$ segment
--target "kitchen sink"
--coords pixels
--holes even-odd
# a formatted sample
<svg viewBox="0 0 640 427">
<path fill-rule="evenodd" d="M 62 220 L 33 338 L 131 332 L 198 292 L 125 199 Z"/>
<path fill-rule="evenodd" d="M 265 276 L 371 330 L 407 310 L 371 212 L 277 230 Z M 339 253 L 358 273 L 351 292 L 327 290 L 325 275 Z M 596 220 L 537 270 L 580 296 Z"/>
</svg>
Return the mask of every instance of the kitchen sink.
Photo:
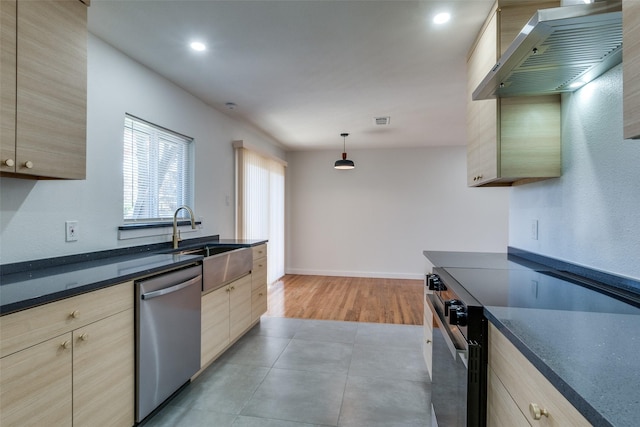
<svg viewBox="0 0 640 427">
<path fill-rule="evenodd" d="M 174 254 L 187 255 L 200 255 L 204 256 L 203 267 L 202 292 L 209 292 L 217 289 L 245 275 L 250 273 L 253 267 L 253 253 L 252 248 L 248 247 L 220 246 L 205 246 L 203 247 L 170 251 Z"/>
<path fill-rule="evenodd" d="M 223 247 L 217 246 L 209 247 L 211 246 L 206 246 L 201 248 L 186 249 L 173 251 L 170 252 L 174 254 L 185 255 L 201 255 L 205 257 L 213 256 L 219 254 L 228 252 L 239 249 L 239 248 L 231 246 L 231 247 L 227 246 Z"/>
</svg>

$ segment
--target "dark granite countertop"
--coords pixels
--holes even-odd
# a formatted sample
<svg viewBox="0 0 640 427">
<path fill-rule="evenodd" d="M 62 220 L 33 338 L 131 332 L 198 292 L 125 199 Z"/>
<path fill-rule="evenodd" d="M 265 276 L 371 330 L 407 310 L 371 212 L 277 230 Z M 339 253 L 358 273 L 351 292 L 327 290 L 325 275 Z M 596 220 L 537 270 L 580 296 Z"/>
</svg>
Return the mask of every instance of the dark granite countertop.
<svg viewBox="0 0 640 427">
<path fill-rule="evenodd" d="M 484 253 L 425 251 L 424 255 L 437 267 L 443 267 L 455 280 L 484 305 L 485 315 L 525 356 L 594 426 L 635 426 L 640 418 L 640 374 L 636 360 L 640 352 L 640 310 L 636 301 L 625 302 L 625 291 L 615 292 L 616 278 L 599 289 L 592 280 L 578 281 L 575 275 L 567 275 L 564 267 L 556 262 L 545 265 L 505 253 Z"/>
<path fill-rule="evenodd" d="M 640 353 L 640 315 L 502 307 L 487 306 L 484 311 L 487 317 L 564 396 L 595 426 L 636 427 L 640 418 L 640 371 L 638 367 L 637 358 Z"/>
<path fill-rule="evenodd" d="M 195 239 L 183 240 L 174 252 L 170 243 L 117 249 L 105 251 L 2 265 L 0 277 L 0 315 L 6 314 L 62 299 L 164 271 L 196 263 L 204 258 L 200 255 L 173 253 L 205 246 L 214 247 L 252 247 L 266 242 L 266 240 L 249 240 L 219 239 L 217 235 Z"/>
</svg>

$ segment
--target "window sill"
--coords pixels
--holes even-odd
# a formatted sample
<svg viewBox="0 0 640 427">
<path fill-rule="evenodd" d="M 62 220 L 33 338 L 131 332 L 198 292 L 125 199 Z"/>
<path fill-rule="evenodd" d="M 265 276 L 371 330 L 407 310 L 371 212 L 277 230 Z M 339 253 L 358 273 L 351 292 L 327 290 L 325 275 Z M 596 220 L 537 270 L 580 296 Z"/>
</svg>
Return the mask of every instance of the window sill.
<svg viewBox="0 0 640 427">
<path fill-rule="evenodd" d="M 129 223 L 118 227 L 118 239 L 123 240 L 147 237 L 167 235 L 173 235 L 173 221 L 162 221 L 164 222 Z M 180 220 L 177 222 L 178 228 L 181 233 L 198 232 L 202 227 L 202 220 L 195 221 L 196 225 L 196 229 L 192 229 L 189 220 Z"/>
</svg>

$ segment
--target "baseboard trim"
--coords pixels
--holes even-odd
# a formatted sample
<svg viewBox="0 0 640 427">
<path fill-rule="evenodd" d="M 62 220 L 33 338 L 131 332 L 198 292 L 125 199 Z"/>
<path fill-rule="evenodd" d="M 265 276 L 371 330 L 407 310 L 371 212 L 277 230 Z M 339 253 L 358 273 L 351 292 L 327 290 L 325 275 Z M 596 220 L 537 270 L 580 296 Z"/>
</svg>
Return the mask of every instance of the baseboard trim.
<svg viewBox="0 0 640 427">
<path fill-rule="evenodd" d="M 287 268 L 285 272 L 287 274 L 306 275 L 325 276 L 348 277 L 376 278 L 391 279 L 422 280 L 424 280 L 424 274 L 404 273 L 375 272 L 353 271 L 318 270 L 299 269 L 292 268 Z"/>
</svg>

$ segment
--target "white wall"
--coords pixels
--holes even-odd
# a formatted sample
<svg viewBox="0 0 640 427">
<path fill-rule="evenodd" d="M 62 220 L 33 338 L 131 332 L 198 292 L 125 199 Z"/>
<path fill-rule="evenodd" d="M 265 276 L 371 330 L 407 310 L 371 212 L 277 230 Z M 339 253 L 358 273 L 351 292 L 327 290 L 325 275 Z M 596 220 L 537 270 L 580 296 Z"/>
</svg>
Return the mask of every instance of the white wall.
<svg viewBox="0 0 640 427">
<path fill-rule="evenodd" d="M 563 174 L 561 178 L 513 188 L 511 193 L 509 242 L 511 246 L 608 272 L 639 279 L 640 273 L 640 141 L 622 140 L 622 66 L 618 66 L 593 82 L 572 94 L 563 96 L 562 103 Z M 539 219 L 539 240 L 532 240 L 530 232 L 532 219 Z"/>
<path fill-rule="evenodd" d="M 220 113 L 148 69 L 133 61 L 90 34 L 88 53 L 87 179 L 82 181 L 36 181 L 8 178 L 0 179 L 0 264 L 108 249 L 117 247 L 169 241 L 171 236 L 118 241 L 117 227 L 122 224 L 122 138 L 125 112 L 195 138 L 196 148 L 195 214 L 203 219 L 203 229 L 182 237 L 188 238 L 203 235 L 219 234 L 223 237 L 234 237 L 234 157 L 231 141 L 241 139 L 281 158 L 285 155 L 271 140 L 252 129 Z M 79 220 L 79 241 L 66 243 L 64 224 L 66 220 Z"/>
<path fill-rule="evenodd" d="M 313 152 L 292 152 L 288 153 L 287 186 L 287 273 L 398 278 L 423 278 L 427 265 L 422 250 L 449 250 L 502 252 L 506 250 L 508 224 L 508 188 L 483 188 L 471 189 L 466 186 L 466 146 L 448 148 L 435 148 L 349 151 L 349 158 L 355 161 L 356 168 L 349 171 L 334 171 L 333 164 L 340 154 L 340 150 Z"/>
</svg>

